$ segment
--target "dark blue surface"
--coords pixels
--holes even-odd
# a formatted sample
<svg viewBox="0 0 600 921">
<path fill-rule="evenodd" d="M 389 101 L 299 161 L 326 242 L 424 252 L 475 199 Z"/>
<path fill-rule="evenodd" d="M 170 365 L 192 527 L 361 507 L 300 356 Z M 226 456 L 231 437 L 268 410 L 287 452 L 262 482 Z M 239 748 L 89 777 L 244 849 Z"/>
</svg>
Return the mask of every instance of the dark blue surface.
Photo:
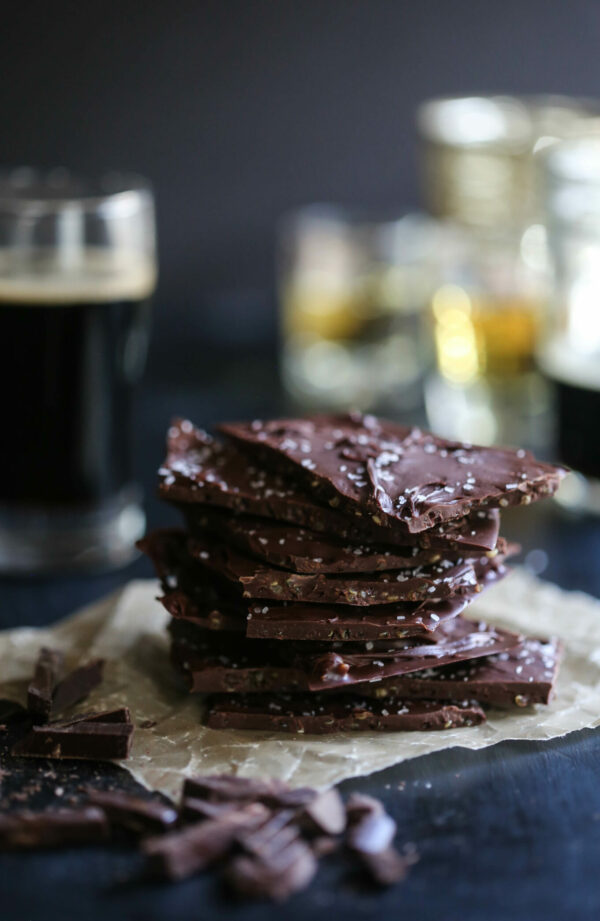
<svg viewBox="0 0 600 921">
<path fill-rule="evenodd" d="M 316 885 L 284 906 L 238 905 L 223 899 L 217 879 L 201 878 L 171 887 L 140 882 L 138 858 L 125 848 L 115 850 L 89 849 L 51 854 L 0 857 L 0 921 L 56 921 L 64 919 L 151 921 L 226 918 L 252 921 L 285 916 L 289 919 L 356 919 L 398 916 L 426 921 L 521 921 L 597 919 L 600 915 L 600 731 L 585 731 L 551 743 L 503 743 L 475 753 L 457 749 L 406 762 L 390 770 L 344 784 L 343 789 L 361 789 L 382 798 L 399 825 L 398 842 L 414 842 L 421 856 L 404 885 L 378 894 L 357 886 L 348 868 L 335 860 L 323 864 Z M 276 396 L 259 401 L 254 394 L 269 392 L 254 376 L 263 373 L 250 365 L 238 367 L 239 380 L 224 377 L 209 387 L 148 389 L 139 413 L 138 465 L 149 494 L 148 509 L 151 525 L 173 519 L 151 496 L 154 471 L 161 457 L 164 431 L 171 412 L 189 415 L 203 425 L 219 418 L 264 415 L 277 409 Z M 600 520 L 569 518 L 550 503 L 505 516 L 505 534 L 522 542 L 525 552 L 543 548 L 549 558 L 543 578 L 600 596 Z M 146 561 L 140 560 L 122 572 L 86 577 L 4 581 L 0 586 L 0 625 L 47 624 L 135 576 L 151 575 Z"/>
</svg>

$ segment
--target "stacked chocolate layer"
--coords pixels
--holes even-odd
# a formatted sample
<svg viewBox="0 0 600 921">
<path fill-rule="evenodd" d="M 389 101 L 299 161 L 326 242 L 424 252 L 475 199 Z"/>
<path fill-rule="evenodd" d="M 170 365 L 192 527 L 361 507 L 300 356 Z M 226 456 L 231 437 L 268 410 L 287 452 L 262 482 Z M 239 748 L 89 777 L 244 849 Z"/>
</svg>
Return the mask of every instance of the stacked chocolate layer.
<svg viewBox="0 0 600 921">
<path fill-rule="evenodd" d="M 499 507 L 529 504 L 554 492 L 565 470 L 537 461 L 530 453 L 449 442 L 422 431 L 356 414 L 219 426 L 224 439 L 216 440 L 186 421 L 176 421 L 168 431 L 168 455 L 160 471 L 160 496 L 180 508 L 187 527 L 151 533 L 140 545 L 153 561 L 163 587 L 162 602 L 171 615 L 172 660 L 191 691 L 209 694 L 208 724 L 214 727 L 253 728 L 314 732 L 366 729 L 438 729 L 479 723 L 486 719 L 482 704 L 506 707 L 548 702 L 560 654 L 555 642 L 529 639 L 465 618 L 462 613 L 474 598 L 506 574 L 505 559 L 516 549 L 499 536 Z"/>
</svg>

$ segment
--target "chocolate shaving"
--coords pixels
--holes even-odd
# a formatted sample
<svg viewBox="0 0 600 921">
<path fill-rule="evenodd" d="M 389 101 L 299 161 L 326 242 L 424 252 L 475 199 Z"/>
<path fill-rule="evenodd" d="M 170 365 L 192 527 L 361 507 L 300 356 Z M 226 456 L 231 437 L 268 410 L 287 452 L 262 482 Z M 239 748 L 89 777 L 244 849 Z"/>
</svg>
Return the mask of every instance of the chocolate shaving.
<svg viewBox="0 0 600 921">
<path fill-rule="evenodd" d="M 87 806 L 82 808 L 39 812 L 25 812 L 8 815 L 0 815 L 0 849 L 11 850 L 59 847 L 107 841 L 109 834 L 108 826 L 104 813 L 99 809 Z"/>
<path fill-rule="evenodd" d="M 59 651 L 43 648 L 39 652 L 33 676 L 27 691 L 27 707 L 35 721 L 44 722 L 49 719 L 52 709 L 54 692 L 59 680 L 59 675 L 63 662 L 63 655 Z"/>
<path fill-rule="evenodd" d="M 346 844 L 356 854 L 374 882 L 382 886 L 388 886 L 398 882 L 406 876 L 410 861 L 399 853 L 392 845 L 396 832 L 396 823 L 385 811 L 381 802 L 369 796 L 361 794 L 351 794 L 346 807 L 348 820 L 348 829 L 346 835 Z"/>
<path fill-rule="evenodd" d="M 88 790 L 88 801 L 103 811 L 111 826 L 121 827 L 138 834 L 158 833 L 170 830 L 177 823 L 178 813 L 174 808 L 156 799 L 144 799 L 124 793 L 116 792 Z"/>
<path fill-rule="evenodd" d="M 183 879 L 201 871 L 227 854 L 235 842 L 238 834 L 244 828 L 248 828 L 260 824 L 268 814 L 268 810 L 262 804 L 252 803 L 190 827 L 146 840 L 142 845 L 142 851 L 146 857 L 149 872 L 171 880 Z"/>
<path fill-rule="evenodd" d="M 131 722 L 124 721 L 123 717 L 129 713 L 124 707 L 120 710 L 84 715 L 68 720 L 33 727 L 30 733 L 16 743 L 12 750 L 13 756 L 28 757 L 41 757 L 55 759 L 69 758 L 91 760 L 118 760 L 127 758 L 130 750 L 134 728 Z"/>
<path fill-rule="evenodd" d="M 77 703 L 88 696 L 90 692 L 102 682 L 104 663 L 104 659 L 96 659 L 73 670 L 57 684 L 53 694 L 52 705 L 52 711 L 61 711 Z"/>
</svg>

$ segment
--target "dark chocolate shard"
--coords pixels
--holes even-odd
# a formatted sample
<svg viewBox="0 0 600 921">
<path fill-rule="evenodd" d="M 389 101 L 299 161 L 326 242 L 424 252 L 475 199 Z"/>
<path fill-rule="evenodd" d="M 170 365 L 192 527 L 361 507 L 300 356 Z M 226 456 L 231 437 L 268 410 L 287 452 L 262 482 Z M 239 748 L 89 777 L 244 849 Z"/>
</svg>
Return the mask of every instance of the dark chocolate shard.
<svg viewBox="0 0 600 921">
<path fill-rule="evenodd" d="M 320 793 L 305 806 L 301 817 L 310 824 L 320 835 L 331 836 L 341 834 L 346 826 L 346 813 L 343 801 L 337 789 L 333 787 Z"/>
<path fill-rule="evenodd" d="M 89 789 L 87 795 L 90 803 L 103 811 L 110 825 L 124 828 L 137 834 L 147 834 L 165 832 L 171 829 L 176 823 L 178 819 L 178 813 L 173 807 L 157 799 L 144 799 L 121 792 L 105 791 Z"/>
<path fill-rule="evenodd" d="M 484 559 L 475 564 L 476 585 L 455 596 L 445 599 L 430 598 L 420 602 L 401 602 L 390 605 L 378 605 L 364 610 L 344 605 L 256 602 L 250 605 L 246 633 L 249 638 L 326 641 L 349 641 L 385 639 L 415 636 L 426 636 L 436 630 L 441 623 L 459 615 L 481 590 L 492 585 L 507 573 L 501 556 L 491 560 Z"/>
<path fill-rule="evenodd" d="M 240 607 L 238 594 L 230 592 L 227 597 L 227 585 L 217 581 L 211 573 L 207 579 L 206 574 L 188 554 L 187 547 L 189 536 L 180 528 L 165 528 L 156 530 L 138 542 L 138 546 L 151 560 L 162 585 L 163 596 L 159 599 L 173 618 L 183 618 L 195 622 L 204 629 L 241 631 L 245 629 L 246 610 Z"/>
<path fill-rule="evenodd" d="M 273 853 L 276 853 L 299 838 L 299 828 L 291 824 L 296 814 L 296 809 L 280 809 L 270 813 L 262 824 L 256 828 L 241 830 L 237 836 L 237 841 L 245 851 L 258 857 L 269 859 Z"/>
<path fill-rule="evenodd" d="M 402 881 L 407 875 L 411 862 L 394 848 L 390 847 L 383 851 L 373 854 L 366 852 L 360 852 L 358 856 L 362 864 L 369 874 L 372 881 L 380 886 L 390 886 Z"/>
<path fill-rule="evenodd" d="M 59 680 L 60 673 L 64 660 L 62 653 L 56 650 L 41 648 L 35 667 L 34 674 L 27 691 L 27 707 L 35 721 L 44 722 L 50 718 L 53 702 L 53 695 Z"/>
<path fill-rule="evenodd" d="M 440 602 L 432 598 L 419 602 L 400 602 L 395 605 L 382 605 L 362 610 L 356 606 L 273 602 L 267 601 L 251 603 L 248 608 L 243 599 L 232 600 L 222 594 L 222 586 L 216 583 L 210 587 L 209 603 L 204 603 L 187 594 L 190 579 L 185 582 L 186 592 L 179 585 L 179 580 L 187 554 L 183 532 L 173 530 L 154 533 L 145 539 L 146 548 L 150 550 L 160 574 L 165 577 L 174 555 L 178 556 L 177 572 L 168 577 L 174 584 L 161 600 L 175 619 L 184 620 L 204 629 L 245 632 L 249 637 L 305 640 L 365 640 L 424 634 L 436 629 L 440 621 L 458 615 L 481 588 L 486 588 L 505 574 L 504 557 L 495 550 L 478 558 L 474 566 L 477 583 L 459 595 Z M 507 554 L 515 552 L 515 546 L 503 547 Z"/>
<path fill-rule="evenodd" d="M 380 545 L 344 541 L 335 536 L 282 522 L 257 517 L 234 515 L 226 511 L 206 508 L 187 516 L 192 533 L 202 541 L 207 542 L 207 534 L 235 548 L 241 553 L 259 560 L 265 564 L 301 574 L 332 574 L 399 570 L 438 563 L 442 558 L 440 548 L 424 548 L 416 544 L 404 546 Z M 455 560 L 465 555 L 465 550 L 446 548 L 442 551 L 444 560 Z M 501 539 L 498 549 L 502 552 L 504 544 Z"/>
<path fill-rule="evenodd" d="M 77 703 L 88 696 L 90 692 L 102 682 L 104 665 L 104 659 L 97 659 L 78 667 L 72 671 L 56 685 L 52 700 L 52 710 L 59 712 Z"/>
<path fill-rule="evenodd" d="M 226 878 L 230 886 L 240 895 L 250 898 L 266 898 L 280 902 L 286 900 L 290 895 L 307 887 L 316 873 L 317 861 L 310 847 L 298 837 L 271 853 L 268 857 L 262 856 L 241 855 L 232 859 L 226 871 Z"/>
<path fill-rule="evenodd" d="M 402 880 L 406 875 L 409 863 L 392 845 L 396 832 L 396 823 L 385 811 L 381 802 L 367 795 L 355 793 L 350 796 L 346 806 L 348 821 L 348 829 L 346 835 L 346 845 L 356 853 L 373 881 L 380 885 L 392 885 Z"/>
<path fill-rule="evenodd" d="M 283 782 L 276 779 L 263 780 L 232 775 L 211 775 L 203 777 L 188 778 L 184 781 L 183 794 L 183 802 L 190 804 L 190 808 L 200 815 L 205 814 L 209 817 L 220 814 L 222 805 L 231 808 L 233 804 L 259 802 L 273 809 L 297 810 L 305 807 L 319 795 L 314 789 L 306 787 L 290 788 Z M 203 804 L 208 804 L 210 808 L 206 810 Z"/>
<path fill-rule="evenodd" d="M 377 640 L 364 643 L 354 642 L 312 643 L 308 642 L 282 643 L 276 640 L 247 640 L 230 635 L 228 640 L 205 632 L 187 630 L 185 623 L 173 623 L 170 628 L 175 641 L 173 645 L 173 662 L 186 678 L 190 691 L 237 693 L 269 691 L 312 691 L 338 689 L 366 682 L 377 683 L 385 678 L 498 653 L 513 647 L 521 640 L 518 635 L 459 617 L 439 623 L 437 630 L 425 638 L 417 637 L 392 640 Z"/>
<path fill-rule="evenodd" d="M 348 514 L 368 514 L 375 525 L 393 527 L 404 526 L 411 532 L 420 532 L 444 521 L 467 515 L 482 508 L 526 504 L 554 494 L 566 469 L 538 461 L 528 452 L 449 441 L 418 429 L 380 420 L 370 415 L 353 413 L 345 415 L 225 424 L 218 428 L 243 449 L 297 478 L 323 502 L 328 502 Z"/>
<path fill-rule="evenodd" d="M 335 852 L 340 847 L 340 841 L 338 838 L 324 835 L 321 835 L 311 840 L 310 845 L 313 852 L 318 859 L 329 855 Z"/>
<path fill-rule="evenodd" d="M 307 696 L 280 694 L 276 697 L 256 695 L 223 695 L 214 697 L 210 702 L 206 724 L 212 728 L 317 734 L 330 734 L 341 731 L 429 731 L 477 725 L 485 721 L 485 713 L 475 702 L 458 704 L 428 701 L 389 701 L 381 702 L 356 696 L 317 694 Z"/>
<path fill-rule="evenodd" d="M 124 708 L 106 713 L 86 714 L 75 718 L 33 727 L 31 732 L 16 743 L 12 750 L 12 755 L 21 757 L 68 758 L 94 760 L 114 760 L 128 758 L 134 731 L 133 723 L 123 721 L 122 717 L 129 712 Z"/>
<path fill-rule="evenodd" d="M 275 779 L 263 780 L 230 774 L 223 774 L 219 775 L 197 776 L 184 779 L 183 796 L 204 799 L 214 802 L 224 801 L 229 803 L 237 801 L 241 802 L 260 801 L 288 790 L 287 784 Z"/>
<path fill-rule="evenodd" d="M 349 847 L 357 851 L 373 854 L 379 853 L 387 849 L 394 839 L 396 832 L 396 823 L 385 811 L 380 801 L 364 794 L 355 793 L 350 795 L 346 807 L 348 822 L 348 829 L 346 837 L 346 842 Z"/>
<path fill-rule="evenodd" d="M 246 626 L 246 608 L 239 605 L 239 603 L 233 604 L 222 601 L 215 604 L 201 606 L 182 591 L 168 592 L 159 599 L 167 611 L 176 619 L 186 620 L 205 630 L 245 632 Z"/>
<path fill-rule="evenodd" d="M 323 506 L 315 503 L 311 492 L 303 489 L 288 476 L 284 477 L 260 464 L 249 463 L 247 455 L 230 443 L 220 443 L 185 420 L 174 420 L 168 432 L 167 457 L 159 472 L 161 497 L 182 505 L 190 524 L 197 508 L 207 505 L 304 526 L 334 535 L 344 540 L 385 544 L 418 544 L 424 547 L 459 547 L 463 549 L 490 550 L 496 546 L 499 520 L 496 509 L 482 509 L 470 518 L 450 521 L 447 525 L 436 526 L 420 534 L 411 534 L 407 528 L 399 527 L 390 529 L 376 525 L 370 516 L 344 516 L 328 505 Z"/>
<path fill-rule="evenodd" d="M 182 799 L 179 812 L 182 820 L 190 822 L 195 822 L 207 819 L 214 819 L 239 808 L 238 802 L 215 802 L 185 795 Z"/>
<path fill-rule="evenodd" d="M 39 812 L 25 812 L 0 815 L 0 850 L 12 850 L 61 847 L 101 842 L 108 840 L 109 830 L 104 812 L 94 807 L 87 806 L 82 808 L 67 809 Z"/>
<path fill-rule="evenodd" d="M 70 727 L 82 722 L 94 723 L 98 722 L 104 724 L 132 724 L 131 714 L 128 707 L 120 707 L 112 710 L 104 711 L 91 710 L 72 715 L 60 720 L 55 720 L 49 725 L 54 728 L 65 728 Z"/>
<path fill-rule="evenodd" d="M 258 825 L 263 822 L 268 815 L 268 810 L 259 803 L 251 803 L 233 811 L 228 811 L 215 818 L 189 826 L 183 829 L 148 839 L 142 845 L 142 850 L 146 857 L 149 873 L 172 880 L 179 880 L 200 872 L 213 863 L 224 858 L 236 842 L 238 833 L 243 829 Z"/>
<path fill-rule="evenodd" d="M 384 680 L 375 685 L 362 685 L 362 693 L 381 699 L 398 697 L 424 699 L 477 699 L 480 703 L 490 706 L 504 708 L 523 707 L 538 703 L 547 704 L 551 698 L 560 662 L 561 645 L 556 639 L 544 640 L 526 637 L 509 650 L 480 659 L 464 662 L 457 665 L 447 665 Z"/>
<path fill-rule="evenodd" d="M 222 544 L 192 539 L 188 545 L 189 553 L 199 564 L 232 584 L 247 598 L 332 604 L 344 604 L 362 607 L 431 598 L 443 598 L 472 589 L 477 583 L 472 559 L 460 557 L 453 561 L 441 560 L 436 563 L 393 571 L 351 574 L 300 574 L 268 567 Z"/>
</svg>

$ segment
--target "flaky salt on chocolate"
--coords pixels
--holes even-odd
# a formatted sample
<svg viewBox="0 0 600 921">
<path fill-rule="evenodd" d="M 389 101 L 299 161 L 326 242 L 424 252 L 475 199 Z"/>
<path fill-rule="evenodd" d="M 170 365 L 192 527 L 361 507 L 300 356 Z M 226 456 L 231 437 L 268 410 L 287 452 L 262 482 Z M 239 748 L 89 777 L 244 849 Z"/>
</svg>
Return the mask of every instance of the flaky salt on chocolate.
<svg viewBox="0 0 600 921">
<path fill-rule="evenodd" d="M 322 500 L 350 514 L 361 515 L 367 510 L 374 524 L 391 527 L 399 523 L 415 534 L 446 520 L 464 516 L 480 508 L 524 505 L 553 494 L 566 470 L 537 460 L 527 451 L 478 446 L 445 440 L 418 429 L 381 421 L 373 416 L 353 413 L 347 415 L 224 424 L 218 427 L 225 435 L 263 460 L 302 478 L 302 482 L 317 491 Z"/>
<path fill-rule="evenodd" d="M 443 549 L 456 546 L 462 549 L 493 550 L 498 535 L 499 519 L 496 509 L 480 509 L 474 516 L 456 519 L 417 534 L 400 525 L 394 529 L 378 526 L 370 516 L 343 515 L 330 506 L 316 503 L 312 497 L 314 490 L 301 488 L 297 477 L 283 476 L 249 457 L 231 442 L 219 442 L 187 420 L 175 420 L 168 431 L 167 457 L 159 470 L 159 494 L 163 499 L 180 504 L 191 527 L 197 515 L 202 515 L 204 506 L 214 506 L 242 513 L 296 524 L 352 541 L 403 545 L 410 544 Z"/>
<path fill-rule="evenodd" d="M 187 629 L 184 623 L 173 623 L 170 628 L 174 639 L 172 654 L 175 665 L 186 676 L 191 691 L 249 691 L 272 690 L 318 691 L 336 689 L 368 682 L 378 682 L 382 679 L 501 652 L 515 647 L 521 639 L 518 635 L 464 619 L 460 616 L 442 624 L 426 639 L 419 637 L 389 641 L 316 643 L 267 640 L 248 640 L 231 635 L 215 635 Z"/>
<path fill-rule="evenodd" d="M 239 588 L 245 598 L 281 600 L 353 605 L 363 607 L 397 602 L 423 600 L 428 597 L 444 598 L 467 591 L 477 584 L 473 559 L 460 557 L 454 561 L 444 560 L 421 566 L 406 567 L 396 572 L 326 574 L 322 573 L 299 574 L 273 568 L 254 560 L 225 545 L 205 540 L 192 539 L 188 545 L 189 554 L 202 566 Z"/>
<path fill-rule="evenodd" d="M 224 591 L 222 582 L 206 586 L 203 579 L 198 587 L 194 583 L 193 572 L 196 565 L 188 553 L 186 534 L 176 529 L 157 530 L 140 542 L 140 546 L 153 560 L 161 579 L 164 593 L 159 600 L 175 620 L 183 620 L 205 630 L 246 633 L 247 637 L 304 640 L 368 640 L 426 634 L 435 630 L 441 621 L 458 615 L 479 592 L 493 584 L 505 575 L 504 554 L 484 555 L 473 565 L 477 583 L 464 589 L 461 593 L 442 600 L 428 596 L 424 601 L 396 603 L 357 609 L 356 606 L 318 603 L 249 601 L 242 598 L 233 599 Z M 500 539 L 499 544 L 505 553 L 512 553 L 515 548 Z"/>
<path fill-rule="evenodd" d="M 363 685 L 362 693 L 379 699 L 400 697 L 422 699 L 476 699 L 482 704 L 502 708 L 526 707 L 535 704 L 547 704 L 551 698 L 561 657 L 561 645 L 556 639 L 542 640 L 525 636 L 518 645 L 509 650 L 488 657 L 384 680 L 376 685 Z"/>
<path fill-rule="evenodd" d="M 296 573 L 319 573 L 323 574 L 396 570 L 437 563 L 442 557 L 440 546 L 422 547 L 415 543 L 403 546 L 396 545 L 380 546 L 367 542 L 349 543 L 333 535 L 273 520 L 243 515 L 236 515 L 213 508 L 206 508 L 186 516 L 191 532 L 204 540 L 217 538 L 242 552 L 266 563 Z M 443 559 L 455 560 L 461 556 L 473 556 L 484 551 L 473 549 L 450 549 L 449 545 L 444 548 Z M 494 549 L 501 553 L 505 542 L 499 538 Z M 477 536 L 479 532 L 473 529 L 473 540 Z"/>
<path fill-rule="evenodd" d="M 431 731 L 476 725 L 485 722 L 485 713 L 476 702 L 450 702 L 403 700 L 392 699 L 383 703 L 366 697 L 321 694 L 306 696 L 279 694 L 275 697 L 259 695 L 237 695 L 227 694 L 211 698 L 206 725 L 212 728 L 277 731 L 313 734 L 328 734 L 340 731 Z"/>
</svg>

